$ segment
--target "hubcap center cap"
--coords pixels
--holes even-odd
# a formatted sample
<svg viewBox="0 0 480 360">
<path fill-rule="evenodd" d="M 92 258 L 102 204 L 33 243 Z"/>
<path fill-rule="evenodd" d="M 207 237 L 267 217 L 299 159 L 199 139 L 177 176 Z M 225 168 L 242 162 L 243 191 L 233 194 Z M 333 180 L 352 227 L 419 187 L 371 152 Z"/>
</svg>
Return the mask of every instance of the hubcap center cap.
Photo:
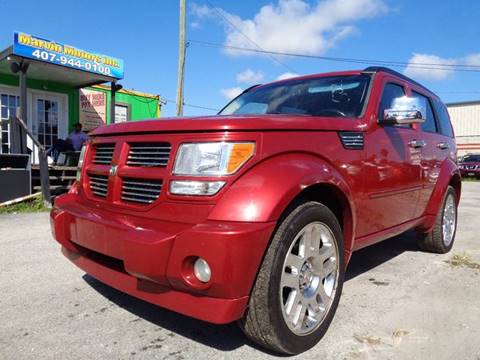
<svg viewBox="0 0 480 360">
<path fill-rule="evenodd" d="M 310 288 L 314 279 L 315 275 L 314 275 L 311 263 L 307 260 L 302 267 L 299 274 L 299 285 L 300 289 L 305 290 Z"/>
</svg>

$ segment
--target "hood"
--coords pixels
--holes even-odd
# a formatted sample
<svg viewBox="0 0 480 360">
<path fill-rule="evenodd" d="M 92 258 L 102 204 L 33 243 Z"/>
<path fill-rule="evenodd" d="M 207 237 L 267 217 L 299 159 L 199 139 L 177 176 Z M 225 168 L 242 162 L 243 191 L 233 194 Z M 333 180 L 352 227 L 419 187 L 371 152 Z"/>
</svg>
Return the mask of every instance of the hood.
<svg viewBox="0 0 480 360">
<path fill-rule="evenodd" d="M 118 134 L 139 133 L 184 132 L 234 131 L 248 131 L 277 130 L 281 131 L 290 130 L 300 130 L 361 131 L 365 130 L 366 125 L 362 119 L 353 118 L 322 117 L 298 115 L 269 115 L 242 115 L 189 117 L 173 118 L 164 118 L 140 121 L 132 121 L 128 122 L 102 126 L 93 131 L 92 136 L 105 136 Z"/>
</svg>

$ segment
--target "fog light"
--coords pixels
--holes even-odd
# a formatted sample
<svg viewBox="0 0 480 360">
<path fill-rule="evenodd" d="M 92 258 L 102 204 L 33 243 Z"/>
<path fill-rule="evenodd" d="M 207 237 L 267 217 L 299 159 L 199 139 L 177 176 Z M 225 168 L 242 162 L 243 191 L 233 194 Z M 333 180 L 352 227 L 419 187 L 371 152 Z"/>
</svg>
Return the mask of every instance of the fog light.
<svg viewBox="0 0 480 360">
<path fill-rule="evenodd" d="M 202 258 L 199 258 L 195 261 L 194 266 L 194 274 L 198 280 L 204 283 L 206 283 L 210 281 L 211 277 L 211 271 L 210 267 L 207 262 L 207 261 Z"/>
</svg>

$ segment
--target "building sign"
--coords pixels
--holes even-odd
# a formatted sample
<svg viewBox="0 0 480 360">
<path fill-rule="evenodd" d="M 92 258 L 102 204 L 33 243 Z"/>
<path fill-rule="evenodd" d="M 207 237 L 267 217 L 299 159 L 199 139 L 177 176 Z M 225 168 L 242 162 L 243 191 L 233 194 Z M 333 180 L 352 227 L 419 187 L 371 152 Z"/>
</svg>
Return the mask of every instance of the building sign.
<svg viewBox="0 0 480 360">
<path fill-rule="evenodd" d="M 119 103 L 115 104 L 115 123 L 118 123 L 125 122 L 129 121 L 129 105 L 127 104 L 117 104 Z"/>
<path fill-rule="evenodd" d="M 85 89 L 79 89 L 79 100 L 80 105 L 79 114 L 79 121 L 82 125 L 84 131 L 90 131 L 106 123 L 106 95 L 104 92 Z"/>
<path fill-rule="evenodd" d="M 19 32 L 15 32 L 14 37 L 13 54 L 24 57 L 40 61 L 68 67 L 87 72 L 99 74 L 119 79 L 123 79 L 124 73 L 124 67 L 123 60 L 103 55 L 82 50 L 72 46 L 61 44 L 34 36 Z"/>
</svg>

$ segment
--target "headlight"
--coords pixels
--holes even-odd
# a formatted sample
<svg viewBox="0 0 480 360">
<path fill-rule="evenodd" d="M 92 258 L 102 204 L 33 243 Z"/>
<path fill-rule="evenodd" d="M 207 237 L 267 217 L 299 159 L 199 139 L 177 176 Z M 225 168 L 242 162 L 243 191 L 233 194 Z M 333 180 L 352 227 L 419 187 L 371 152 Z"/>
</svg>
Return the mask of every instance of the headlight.
<svg viewBox="0 0 480 360">
<path fill-rule="evenodd" d="M 76 180 L 79 181 L 80 181 L 81 176 L 81 172 L 83 165 L 84 158 L 86 149 L 86 145 L 83 145 L 79 156 L 78 167 L 77 166 Z"/>
<path fill-rule="evenodd" d="M 227 142 L 217 142 L 213 143 L 198 143 L 182 144 L 177 153 L 174 169 L 174 174 L 179 175 L 208 176 L 216 176 L 233 174 L 249 159 L 253 156 L 255 149 L 255 143 L 249 142 L 241 142 L 237 143 Z"/>
</svg>

